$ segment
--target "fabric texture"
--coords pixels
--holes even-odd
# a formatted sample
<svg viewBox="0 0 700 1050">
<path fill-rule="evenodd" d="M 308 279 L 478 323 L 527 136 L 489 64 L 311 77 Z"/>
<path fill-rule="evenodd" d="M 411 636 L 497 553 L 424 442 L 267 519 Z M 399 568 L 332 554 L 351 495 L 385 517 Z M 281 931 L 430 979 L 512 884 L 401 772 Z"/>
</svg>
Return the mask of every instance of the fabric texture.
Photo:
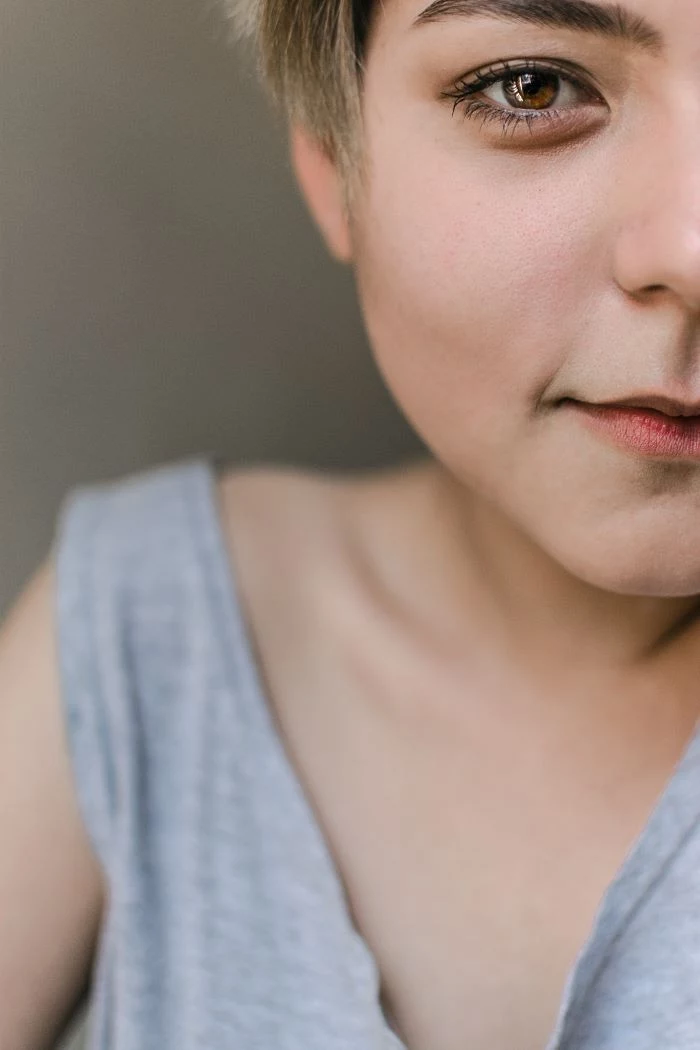
<svg viewBox="0 0 700 1050">
<path fill-rule="evenodd" d="M 406 1050 L 381 1012 L 377 963 L 353 924 L 330 852 L 275 728 L 243 616 L 220 517 L 216 478 L 220 465 L 209 455 L 157 466 L 113 481 L 80 486 L 66 495 L 55 526 L 56 606 L 62 701 L 81 815 L 109 883 L 109 901 L 95 961 L 88 1030 L 88 1050 Z M 644 830 L 606 894 L 591 933 L 570 975 L 548 1050 L 692 1050 L 700 1049 L 700 735 L 696 733 Z"/>
</svg>

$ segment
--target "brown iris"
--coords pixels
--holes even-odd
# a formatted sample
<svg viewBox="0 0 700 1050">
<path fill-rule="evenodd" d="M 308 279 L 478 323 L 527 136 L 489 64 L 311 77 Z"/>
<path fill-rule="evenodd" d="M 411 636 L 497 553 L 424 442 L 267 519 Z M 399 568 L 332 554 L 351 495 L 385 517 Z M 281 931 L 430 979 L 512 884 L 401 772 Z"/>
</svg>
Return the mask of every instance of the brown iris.
<svg viewBox="0 0 700 1050">
<path fill-rule="evenodd" d="M 539 109 L 547 108 L 555 101 L 559 92 L 558 87 L 559 78 L 556 74 L 543 72 L 525 72 L 512 76 L 504 82 L 503 91 L 508 100 L 515 105 Z"/>
</svg>

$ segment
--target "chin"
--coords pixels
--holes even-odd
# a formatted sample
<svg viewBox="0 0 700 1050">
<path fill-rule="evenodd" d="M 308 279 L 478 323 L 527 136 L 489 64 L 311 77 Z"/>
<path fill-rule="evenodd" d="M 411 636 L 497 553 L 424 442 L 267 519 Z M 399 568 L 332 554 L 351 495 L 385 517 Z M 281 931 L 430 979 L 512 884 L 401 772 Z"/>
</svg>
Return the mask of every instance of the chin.
<svg viewBox="0 0 700 1050">
<path fill-rule="evenodd" d="M 631 524 L 626 530 L 606 530 L 602 527 L 596 532 L 574 538 L 569 532 L 565 542 L 559 541 L 551 544 L 549 553 L 571 574 L 598 589 L 621 595 L 661 598 L 680 598 L 700 595 L 700 538 L 695 531 L 688 529 L 682 538 L 671 528 L 642 530 Z"/>
</svg>

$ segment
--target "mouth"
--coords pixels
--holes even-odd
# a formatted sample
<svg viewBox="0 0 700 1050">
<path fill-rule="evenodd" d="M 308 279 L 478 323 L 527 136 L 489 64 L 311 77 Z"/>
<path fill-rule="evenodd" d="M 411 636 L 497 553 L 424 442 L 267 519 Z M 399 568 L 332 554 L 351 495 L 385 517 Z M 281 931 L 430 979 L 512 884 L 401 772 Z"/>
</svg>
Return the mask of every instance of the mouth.
<svg viewBox="0 0 700 1050">
<path fill-rule="evenodd" d="M 681 402 L 664 397 L 644 395 L 606 403 L 588 403 L 569 398 L 562 399 L 561 406 L 573 412 L 591 432 L 622 449 L 638 456 L 670 460 L 700 460 L 700 403 Z"/>
</svg>

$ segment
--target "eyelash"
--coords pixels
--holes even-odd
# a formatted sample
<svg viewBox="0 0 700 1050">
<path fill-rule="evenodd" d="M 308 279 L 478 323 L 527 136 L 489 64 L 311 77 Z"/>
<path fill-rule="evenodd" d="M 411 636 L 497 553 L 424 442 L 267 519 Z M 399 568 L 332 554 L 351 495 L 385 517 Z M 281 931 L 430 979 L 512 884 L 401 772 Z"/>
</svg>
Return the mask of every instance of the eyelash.
<svg viewBox="0 0 700 1050">
<path fill-rule="evenodd" d="M 443 92 L 441 97 L 453 100 L 453 115 L 459 105 L 464 104 L 465 118 L 474 119 L 477 115 L 482 114 L 482 126 L 495 121 L 501 124 L 504 138 L 511 126 L 514 134 L 524 124 L 531 132 L 535 125 L 551 126 L 555 124 L 568 123 L 568 118 L 561 115 L 564 111 L 553 109 L 530 113 L 507 109 L 502 106 L 481 101 L 471 97 L 502 81 L 507 82 L 524 73 L 531 72 L 554 75 L 562 81 L 566 81 L 592 98 L 602 101 L 593 88 L 556 65 L 528 60 L 519 63 L 502 62 L 474 75 L 472 81 L 460 80 L 452 91 Z"/>
</svg>

